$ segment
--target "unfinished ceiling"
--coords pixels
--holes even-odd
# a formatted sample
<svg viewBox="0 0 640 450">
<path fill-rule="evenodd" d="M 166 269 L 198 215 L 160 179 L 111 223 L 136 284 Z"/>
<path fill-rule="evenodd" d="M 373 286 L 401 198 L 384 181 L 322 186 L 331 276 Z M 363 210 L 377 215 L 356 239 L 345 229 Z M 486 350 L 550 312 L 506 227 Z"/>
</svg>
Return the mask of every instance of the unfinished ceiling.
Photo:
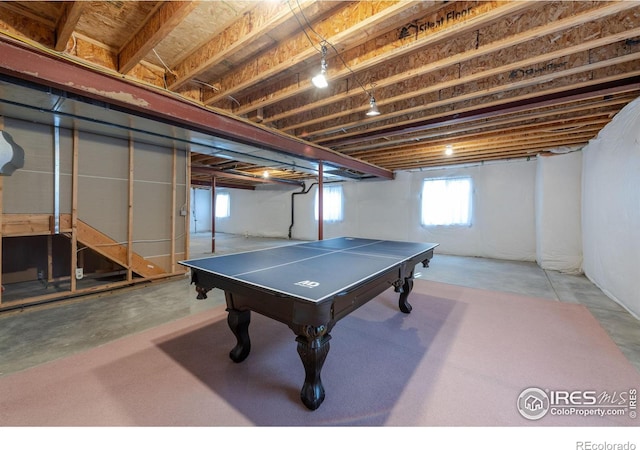
<svg viewBox="0 0 640 450">
<path fill-rule="evenodd" d="M 214 151 L 217 140 L 207 141 L 207 132 L 197 137 L 207 150 L 192 146 L 192 183 L 209 183 L 214 173 L 219 185 L 250 187 L 266 181 L 260 176 L 269 169 L 271 181 L 301 181 L 317 170 L 317 160 L 339 159 L 325 173 L 345 178 L 387 177 L 395 171 L 447 165 L 533 157 L 539 154 L 572 151 L 585 145 L 622 107 L 640 95 L 640 2 L 567 1 L 463 2 L 431 1 L 347 2 L 337 1 L 275 0 L 271 1 L 156 1 L 0 2 L 0 39 L 19 41 L 35 51 L 51 53 L 131 84 L 197 103 L 211 115 L 236 116 L 277 133 L 328 151 L 329 158 L 313 157 L 285 148 L 246 146 L 235 152 Z M 328 87 L 319 90 L 310 81 L 320 71 L 323 44 L 326 48 Z M 262 153 L 274 150 L 307 162 L 276 161 Z M 366 116 L 373 96 L 381 115 Z"/>
</svg>

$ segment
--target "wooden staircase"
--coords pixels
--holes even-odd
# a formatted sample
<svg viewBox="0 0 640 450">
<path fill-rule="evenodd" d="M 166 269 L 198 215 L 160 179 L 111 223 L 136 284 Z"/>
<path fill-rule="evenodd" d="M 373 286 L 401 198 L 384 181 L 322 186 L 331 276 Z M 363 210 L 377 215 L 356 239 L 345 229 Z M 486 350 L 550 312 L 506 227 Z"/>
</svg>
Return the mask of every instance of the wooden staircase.
<svg viewBox="0 0 640 450">
<path fill-rule="evenodd" d="M 127 259 L 127 247 L 117 242 L 103 233 L 80 220 L 77 220 L 77 238 L 78 242 L 94 251 L 128 269 L 129 265 Z M 131 270 L 142 277 L 147 278 L 161 275 L 165 273 L 163 269 L 134 252 L 132 255 Z"/>
<path fill-rule="evenodd" d="M 125 268 L 129 268 L 127 247 L 117 242 L 110 237 L 82 221 L 78 219 L 76 234 L 78 243 L 88 248 Z M 2 235 L 6 237 L 13 236 L 40 235 L 53 234 L 53 216 L 45 214 L 30 215 L 20 214 L 4 214 L 2 224 Z M 143 278 L 155 277 L 166 274 L 165 270 L 136 253 L 132 254 L 131 270 Z M 59 232 L 66 234 L 72 233 L 71 214 L 60 214 Z"/>
</svg>

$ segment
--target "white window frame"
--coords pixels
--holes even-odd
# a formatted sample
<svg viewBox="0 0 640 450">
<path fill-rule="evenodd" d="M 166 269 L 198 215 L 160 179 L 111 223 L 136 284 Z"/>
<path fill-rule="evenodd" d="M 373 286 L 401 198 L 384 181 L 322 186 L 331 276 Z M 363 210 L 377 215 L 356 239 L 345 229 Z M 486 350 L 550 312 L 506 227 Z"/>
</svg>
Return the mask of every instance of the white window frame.
<svg viewBox="0 0 640 450">
<path fill-rule="evenodd" d="M 472 225 L 473 188 L 472 177 L 452 177 L 450 178 L 428 178 L 423 180 L 421 195 L 421 210 L 420 219 L 422 227 L 450 226 L 467 227 Z"/>
<path fill-rule="evenodd" d="M 344 194 L 342 185 L 323 186 L 323 222 L 340 222 L 344 220 Z M 318 211 L 319 207 L 319 190 L 317 188 L 315 198 L 315 220 L 319 221 L 319 215 Z"/>
<path fill-rule="evenodd" d="M 215 196 L 215 218 L 225 218 L 230 217 L 230 196 L 229 192 L 219 192 L 214 194 Z"/>
</svg>

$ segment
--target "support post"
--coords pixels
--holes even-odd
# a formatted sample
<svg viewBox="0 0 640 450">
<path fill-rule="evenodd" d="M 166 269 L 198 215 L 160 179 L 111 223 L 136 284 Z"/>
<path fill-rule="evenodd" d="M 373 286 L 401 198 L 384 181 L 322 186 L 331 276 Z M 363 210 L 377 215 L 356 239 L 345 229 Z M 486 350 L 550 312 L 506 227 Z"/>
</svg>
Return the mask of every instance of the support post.
<svg viewBox="0 0 640 450">
<path fill-rule="evenodd" d="M 0 176 L 0 306 L 2 303 L 2 291 L 5 289 L 2 286 L 2 235 L 3 237 L 2 229 L 3 207 L 3 178 L 4 177 Z M 0 132 L 2 129 L 2 117 L 0 117 Z"/>
<path fill-rule="evenodd" d="M 130 136 L 129 141 L 129 164 L 128 197 L 128 219 L 127 242 L 127 280 L 132 282 L 133 276 L 133 272 L 132 268 L 133 264 L 133 248 L 132 250 L 133 242 L 133 209 L 134 187 L 134 141 Z"/>
<path fill-rule="evenodd" d="M 77 244 L 78 224 L 78 162 L 79 132 L 77 128 L 74 128 L 73 132 L 72 147 L 72 184 L 71 193 L 72 197 L 71 202 L 71 258 L 70 289 L 72 293 L 76 291 L 76 273 L 78 254 Z"/>
<path fill-rule="evenodd" d="M 211 182 L 211 252 L 215 254 L 215 222 L 216 216 L 215 212 L 216 208 L 216 178 L 212 175 Z"/>
<path fill-rule="evenodd" d="M 59 124 L 60 118 L 56 115 L 54 118 L 54 126 L 53 130 L 54 138 L 54 177 L 53 194 L 54 216 L 54 226 L 53 232 L 58 235 L 60 231 L 60 128 Z"/>
<path fill-rule="evenodd" d="M 171 211 L 170 218 L 171 222 L 170 227 L 171 238 L 170 245 L 170 270 L 172 274 L 176 272 L 176 250 L 175 246 L 176 242 L 176 203 L 177 175 L 176 171 L 177 165 L 177 150 L 174 144 L 173 148 L 172 161 L 172 190 Z"/>
<path fill-rule="evenodd" d="M 2 303 L 2 291 L 5 289 L 2 285 L 2 246 L 3 234 L 2 230 L 3 214 L 3 176 L 0 175 L 0 306 Z M 4 130 L 4 120 L 3 116 L 0 116 L 0 131 Z"/>
<path fill-rule="evenodd" d="M 318 240 L 323 240 L 323 221 L 324 223 L 323 214 L 323 208 L 324 210 L 323 201 L 323 162 L 319 160 L 318 167 L 318 220 Z"/>
<path fill-rule="evenodd" d="M 191 206 L 191 155 L 190 148 L 185 151 L 186 164 L 185 183 L 186 208 L 187 214 L 185 217 L 185 223 L 184 227 L 185 233 L 185 244 L 184 251 L 185 259 L 189 259 L 190 255 L 189 249 L 190 245 L 190 228 Z"/>
</svg>

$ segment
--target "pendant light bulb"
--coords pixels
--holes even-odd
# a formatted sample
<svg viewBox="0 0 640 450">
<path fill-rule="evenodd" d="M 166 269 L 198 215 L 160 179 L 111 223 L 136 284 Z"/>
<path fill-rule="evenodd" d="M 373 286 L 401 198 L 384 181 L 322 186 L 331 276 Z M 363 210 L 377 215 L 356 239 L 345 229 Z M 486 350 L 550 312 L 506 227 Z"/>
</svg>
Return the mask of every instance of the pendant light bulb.
<svg viewBox="0 0 640 450">
<path fill-rule="evenodd" d="M 325 88 L 329 85 L 326 77 L 327 72 L 327 68 L 326 57 L 327 49 L 325 45 L 322 45 L 322 51 L 321 68 L 320 73 L 312 78 L 312 83 L 318 88 Z"/>
<path fill-rule="evenodd" d="M 380 115 L 380 112 L 378 108 L 374 97 L 371 94 L 370 99 L 370 107 L 366 114 L 366 115 L 371 117 L 374 116 Z"/>
</svg>

